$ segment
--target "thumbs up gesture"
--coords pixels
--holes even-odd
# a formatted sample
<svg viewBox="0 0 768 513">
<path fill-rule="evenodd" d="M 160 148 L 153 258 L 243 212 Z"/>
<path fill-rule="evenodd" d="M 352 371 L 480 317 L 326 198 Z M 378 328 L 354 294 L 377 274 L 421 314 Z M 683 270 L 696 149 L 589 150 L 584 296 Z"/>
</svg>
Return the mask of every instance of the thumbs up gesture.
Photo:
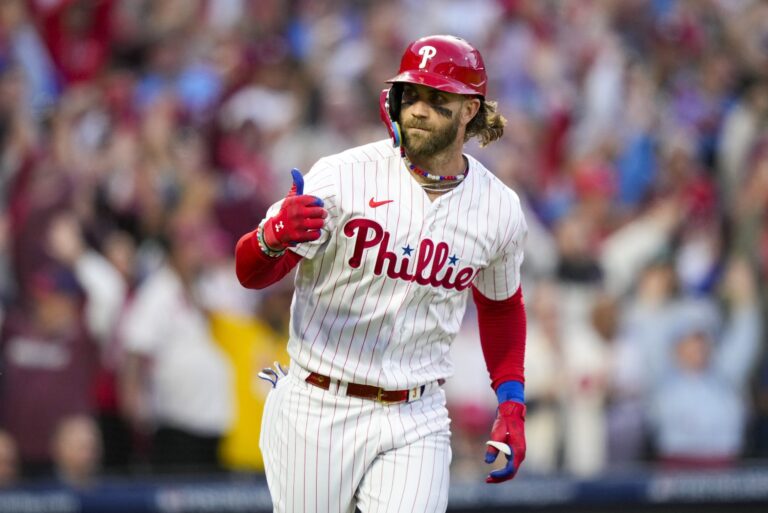
<svg viewBox="0 0 768 513">
<path fill-rule="evenodd" d="M 298 169 L 291 170 L 293 184 L 284 200 L 278 213 L 265 222 L 263 228 L 264 243 L 273 251 L 280 251 L 298 243 L 317 240 L 320 236 L 324 220 L 327 216 L 327 212 L 323 207 L 323 201 L 315 196 L 303 194 L 304 183 L 302 175 Z"/>
</svg>

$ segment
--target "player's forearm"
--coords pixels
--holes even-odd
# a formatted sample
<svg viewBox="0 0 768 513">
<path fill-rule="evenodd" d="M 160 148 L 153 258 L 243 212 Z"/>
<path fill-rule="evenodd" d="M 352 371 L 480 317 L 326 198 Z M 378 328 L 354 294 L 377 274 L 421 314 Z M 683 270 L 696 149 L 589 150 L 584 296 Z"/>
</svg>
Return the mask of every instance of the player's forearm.
<svg viewBox="0 0 768 513">
<path fill-rule="evenodd" d="M 240 282 L 244 287 L 254 289 L 262 289 L 278 281 L 291 271 L 302 257 L 291 251 L 287 251 L 280 257 L 272 257 L 265 254 L 259 247 L 257 240 L 256 229 L 241 237 L 237 244 L 235 253 L 236 273 Z"/>
<path fill-rule="evenodd" d="M 484 296 L 473 286 L 473 298 L 477 307 L 481 344 L 494 391 L 501 384 L 508 381 L 516 381 L 524 384 L 524 364 L 526 333 L 526 317 L 521 288 L 511 297 L 505 300 L 495 301 Z"/>
</svg>

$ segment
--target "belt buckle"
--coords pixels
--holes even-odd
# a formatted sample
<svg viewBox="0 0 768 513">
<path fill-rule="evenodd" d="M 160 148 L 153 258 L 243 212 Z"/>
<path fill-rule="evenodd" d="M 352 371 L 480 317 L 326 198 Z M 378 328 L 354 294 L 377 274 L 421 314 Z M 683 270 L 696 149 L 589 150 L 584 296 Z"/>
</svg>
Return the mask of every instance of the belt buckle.
<svg viewBox="0 0 768 513">
<path fill-rule="evenodd" d="M 383 395 L 385 391 L 382 387 L 378 387 L 377 394 L 375 400 L 380 403 L 386 405 L 398 403 L 399 401 L 395 400 L 395 401 L 383 399 Z"/>
</svg>

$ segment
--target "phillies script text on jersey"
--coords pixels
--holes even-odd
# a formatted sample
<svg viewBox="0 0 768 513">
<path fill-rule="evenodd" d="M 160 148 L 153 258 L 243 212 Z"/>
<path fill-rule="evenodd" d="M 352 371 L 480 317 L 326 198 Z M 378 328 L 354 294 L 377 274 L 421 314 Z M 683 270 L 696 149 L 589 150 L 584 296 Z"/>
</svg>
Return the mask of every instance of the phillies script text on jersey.
<svg viewBox="0 0 768 513">
<path fill-rule="evenodd" d="M 464 290 L 469 286 L 474 278 L 476 270 L 468 266 L 459 269 L 454 276 L 454 267 L 448 266 L 443 275 L 439 276 L 449 258 L 450 249 L 447 243 L 443 242 L 436 243 L 428 238 L 421 240 L 418 246 L 416 265 L 413 275 L 407 271 L 411 260 L 407 257 L 399 258 L 396 253 L 388 250 L 390 235 L 378 222 L 365 218 L 357 218 L 347 222 L 343 228 L 344 235 L 350 238 L 355 237 L 355 243 L 352 257 L 347 261 L 352 268 L 357 268 L 361 265 L 363 253 L 367 249 L 378 247 L 378 252 L 374 269 L 374 274 L 381 275 L 385 264 L 387 265 L 386 273 L 389 278 L 413 281 L 421 285 L 428 285 L 449 289 Z"/>
</svg>

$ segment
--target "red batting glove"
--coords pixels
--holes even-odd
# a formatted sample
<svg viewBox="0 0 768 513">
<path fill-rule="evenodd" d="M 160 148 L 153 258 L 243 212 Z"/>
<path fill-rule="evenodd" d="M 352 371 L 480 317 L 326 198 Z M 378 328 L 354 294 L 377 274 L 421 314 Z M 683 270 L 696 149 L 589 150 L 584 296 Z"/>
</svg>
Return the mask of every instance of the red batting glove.
<svg viewBox="0 0 768 513">
<path fill-rule="evenodd" d="M 327 216 L 327 212 L 323 207 L 323 202 L 319 197 L 303 194 L 304 184 L 302 174 L 296 169 L 291 170 L 293 184 L 282 204 L 278 213 L 266 221 L 263 227 L 264 241 L 269 248 L 277 251 L 285 249 L 289 246 L 299 243 L 317 240 L 320 236 L 324 220 Z"/>
<path fill-rule="evenodd" d="M 496 417 L 491 430 L 491 440 L 485 443 L 488 445 L 485 459 L 485 463 L 494 463 L 500 451 L 495 445 L 503 449 L 508 462 L 504 468 L 490 472 L 486 479 L 486 483 L 500 483 L 514 478 L 525 456 L 526 448 L 524 425 L 526 408 L 524 404 L 514 401 L 505 401 L 499 404 Z M 505 453 L 509 449 L 509 454 Z"/>
</svg>

